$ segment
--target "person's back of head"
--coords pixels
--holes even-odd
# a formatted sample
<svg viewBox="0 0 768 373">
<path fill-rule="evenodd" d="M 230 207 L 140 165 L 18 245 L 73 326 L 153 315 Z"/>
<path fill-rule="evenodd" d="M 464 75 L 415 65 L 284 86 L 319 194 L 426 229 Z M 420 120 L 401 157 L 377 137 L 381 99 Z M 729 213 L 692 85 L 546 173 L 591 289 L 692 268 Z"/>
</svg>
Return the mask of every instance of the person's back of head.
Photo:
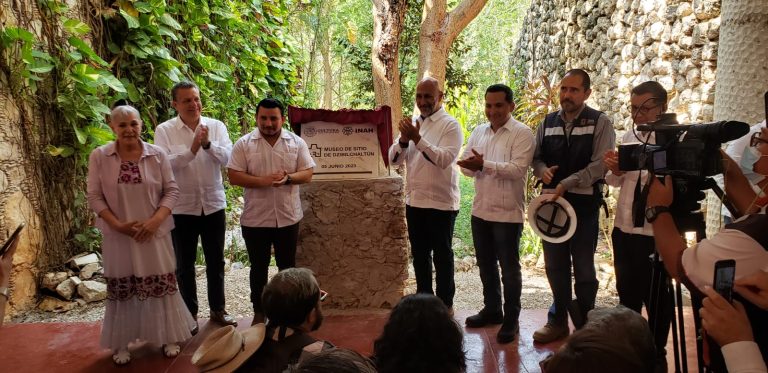
<svg viewBox="0 0 768 373">
<path fill-rule="evenodd" d="M 305 360 L 290 372 L 297 373 L 375 373 L 376 369 L 372 361 L 356 352 L 351 350 L 340 348 L 333 348 L 322 352 Z"/>
<path fill-rule="evenodd" d="M 320 294 L 320 288 L 311 270 L 304 268 L 290 268 L 278 272 L 265 287 L 262 294 L 262 302 L 265 315 L 269 320 L 269 326 L 280 326 L 297 328 L 304 324 L 311 312 L 318 306 Z"/>
<path fill-rule="evenodd" d="M 392 311 L 389 319 L 381 335 L 374 343 L 374 358 L 378 371 L 382 373 L 397 372 L 463 372 L 466 368 L 466 360 L 463 348 L 463 337 L 461 329 L 450 314 L 448 309 L 438 297 L 426 294 L 413 294 L 402 298 Z"/>
<path fill-rule="evenodd" d="M 590 311 L 586 325 L 581 329 L 575 332 L 557 352 L 542 363 L 544 370 L 549 373 L 594 372 L 599 371 L 626 372 L 630 373 L 653 372 L 655 365 L 655 348 L 652 336 L 646 320 L 639 314 L 622 306 L 614 308 L 597 309 Z"/>
</svg>

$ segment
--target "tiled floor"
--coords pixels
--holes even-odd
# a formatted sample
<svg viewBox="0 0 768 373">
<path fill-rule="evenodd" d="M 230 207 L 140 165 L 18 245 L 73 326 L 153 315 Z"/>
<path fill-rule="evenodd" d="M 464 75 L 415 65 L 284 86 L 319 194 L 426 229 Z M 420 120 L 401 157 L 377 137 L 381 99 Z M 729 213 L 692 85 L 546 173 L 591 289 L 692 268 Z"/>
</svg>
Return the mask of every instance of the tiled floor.
<svg viewBox="0 0 768 373">
<path fill-rule="evenodd" d="M 98 346 L 100 323 L 7 324 L 0 329 L 0 372 L 142 372 L 197 372 L 190 362 L 192 354 L 202 341 L 215 327 L 201 320 L 201 332 L 184 346 L 181 354 L 175 359 L 164 358 L 158 346 L 142 345 L 132 348 L 133 361 L 126 366 L 118 367 L 112 363 L 110 352 Z M 530 335 L 546 321 L 546 310 L 523 310 L 521 316 L 521 335 L 515 342 L 504 345 L 496 344 L 495 337 L 498 326 L 474 329 L 465 329 L 465 348 L 467 352 L 468 372 L 539 372 L 539 361 L 559 347 L 560 343 L 545 345 L 534 345 Z M 329 313 L 316 336 L 330 341 L 337 346 L 353 349 L 367 355 L 371 353 L 374 339 L 379 335 L 388 315 L 387 311 L 360 311 L 352 313 Z M 688 343 L 689 371 L 695 371 L 695 345 Z M 686 311 L 686 335 L 691 339 L 693 329 L 690 314 Z M 472 311 L 457 311 L 456 318 L 461 323 Z M 241 320 L 239 329 L 246 328 L 251 320 Z M 672 354 L 670 350 L 669 360 L 672 367 Z"/>
</svg>

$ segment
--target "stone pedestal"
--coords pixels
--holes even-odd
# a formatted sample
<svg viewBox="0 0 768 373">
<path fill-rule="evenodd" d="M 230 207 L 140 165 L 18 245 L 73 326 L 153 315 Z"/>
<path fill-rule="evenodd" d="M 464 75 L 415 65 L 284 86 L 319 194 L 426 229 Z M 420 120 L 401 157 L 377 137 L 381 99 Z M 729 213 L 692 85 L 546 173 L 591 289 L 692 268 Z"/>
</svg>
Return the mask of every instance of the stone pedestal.
<svg viewBox="0 0 768 373">
<path fill-rule="evenodd" d="M 301 195 L 304 217 L 301 221 L 297 254 L 297 266 L 310 268 L 314 271 L 322 288 L 330 293 L 324 305 L 333 308 L 392 308 L 402 296 L 408 273 L 407 227 L 405 221 L 405 212 L 403 179 L 399 176 L 381 178 L 358 180 L 316 180 L 301 186 Z"/>
</svg>

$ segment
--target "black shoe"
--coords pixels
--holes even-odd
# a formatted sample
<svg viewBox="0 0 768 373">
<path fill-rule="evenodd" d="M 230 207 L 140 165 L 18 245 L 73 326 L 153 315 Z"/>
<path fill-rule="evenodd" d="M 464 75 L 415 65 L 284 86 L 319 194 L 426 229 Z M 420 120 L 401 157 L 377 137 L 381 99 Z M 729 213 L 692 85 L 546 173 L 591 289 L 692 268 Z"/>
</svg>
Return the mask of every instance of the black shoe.
<svg viewBox="0 0 768 373">
<path fill-rule="evenodd" d="M 220 311 L 211 311 L 210 316 L 210 320 L 224 326 L 230 325 L 237 326 L 237 321 L 224 310 Z"/>
<path fill-rule="evenodd" d="M 519 327 L 518 322 L 504 322 L 498 332 L 496 339 L 498 343 L 503 344 L 509 343 L 514 341 L 519 332 Z"/>
<path fill-rule="evenodd" d="M 585 324 L 587 320 L 584 313 L 581 308 L 577 300 L 573 299 L 569 304 L 567 308 L 568 313 L 569 313 L 574 326 L 577 330 L 582 328 Z"/>
<path fill-rule="evenodd" d="M 503 321 L 503 314 L 500 312 L 488 313 L 484 311 L 486 310 L 482 310 L 475 315 L 466 318 L 465 323 L 466 326 L 472 328 L 483 327 L 490 324 L 501 324 Z"/>
</svg>

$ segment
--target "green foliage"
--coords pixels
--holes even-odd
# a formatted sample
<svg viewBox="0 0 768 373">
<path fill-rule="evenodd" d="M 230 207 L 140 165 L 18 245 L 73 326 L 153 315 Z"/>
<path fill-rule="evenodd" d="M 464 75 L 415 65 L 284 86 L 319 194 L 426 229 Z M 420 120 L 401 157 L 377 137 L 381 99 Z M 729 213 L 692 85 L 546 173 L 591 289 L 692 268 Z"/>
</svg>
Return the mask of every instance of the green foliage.
<svg viewBox="0 0 768 373">
<path fill-rule="evenodd" d="M 108 2 L 108 7 L 98 9 L 98 15 L 91 25 L 62 16 L 70 13 L 66 2 L 58 0 L 39 0 L 37 4 L 46 26 L 40 39 L 26 27 L 7 27 L 0 24 L 0 65 L 5 71 L 15 99 L 41 105 L 54 116 L 61 133 L 47 137 L 52 143 L 46 144 L 45 151 L 50 157 L 76 157 L 75 184 L 83 190 L 88 156 L 95 147 L 112 140 L 114 136 L 104 120 L 113 102 L 124 98 L 141 111 L 147 133 L 151 136 L 157 124 L 170 117 L 170 87 L 182 79 L 194 80 L 200 87 L 206 115 L 220 119 L 228 124 L 233 139 L 248 131 L 254 122 L 255 106 L 262 97 L 270 96 L 291 104 L 298 78 L 294 64 L 295 49 L 281 32 L 289 12 L 285 0 L 238 2 L 219 0 L 149 0 L 145 1 L 121 0 Z M 73 243 L 87 250 L 93 250 L 100 245 L 99 233 L 90 227 L 90 217 L 81 191 L 74 200 Z"/>
<path fill-rule="evenodd" d="M 111 60 L 115 61 L 115 72 L 126 85 L 127 91 L 121 98 L 126 98 L 140 109 L 152 127 L 172 116 L 170 105 L 170 88 L 181 79 L 193 80 L 199 86 L 204 104 L 204 115 L 219 119 L 227 123 L 232 137 L 236 138 L 254 125 L 256 105 L 260 99 L 269 96 L 291 104 L 298 78 L 294 63 L 295 50 L 283 34 L 284 20 L 290 13 L 285 1 L 262 1 L 240 2 L 213 0 L 175 1 L 154 0 L 147 2 L 122 0 L 115 3 L 117 10 L 104 15 L 107 32 L 105 40 Z"/>
<path fill-rule="evenodd" d="M 453 247 L 454 253 L 457 258 L 461 258 L 475 254 L 474 243 L 473 245 L 471 226 L 471 216 L 473 199 L 475 194 L 474 179 L 461 174 L 460 177 L 460 208 L 455 222 L 454 231 L 454 238 Z"/>
</svg>

